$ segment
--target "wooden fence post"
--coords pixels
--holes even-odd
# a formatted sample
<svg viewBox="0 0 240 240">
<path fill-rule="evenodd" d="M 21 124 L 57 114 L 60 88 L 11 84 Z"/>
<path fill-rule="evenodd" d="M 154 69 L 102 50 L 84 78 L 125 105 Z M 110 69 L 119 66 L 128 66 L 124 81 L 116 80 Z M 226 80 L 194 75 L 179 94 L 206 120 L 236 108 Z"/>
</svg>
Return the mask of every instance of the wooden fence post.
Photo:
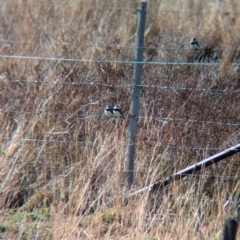
<svg viewBox="0 0 240 240">
<path fill-rule="evenodd" d="M 224 224 L 223 235 L 223 240 L 236 240 L 236 237 L 238 225 L 237 221 L 233 218 L 228 218 L 230 219 L 226 219 Z"/>
<path fill-rule="evenodd" d="M 236 238 L 239 222 L 240 224 L 240 207 L 239 202 L 237 202 L 236 217 L 234 218 L 229 218 L 225 220 L 223 232 L 223 240 L 236 240 Z M 236 200 L 239 201 L 239 198 Z"/>
<path fill-rule="evenodd" d="M 130 118 L 128 136 L 127 162 L 126 167 L 126 182 L 129 188 L 132 185 L 133 181 L 134 162 L 135 148 L 135 142 L 137 126 L 138 116 L 139 101 L 140 91 L 141 78 L 142 68 L 142 64 L 141 62 L 143 57 L 144 45 L 144 36 L 146 16 L 147 2 L 141 2 L 138 6 L 138 12 L 137 31 L 136 42 L 135 59 L 136 63 L 134 63 L 133 80 L 132 91 L 132 95 L 130 109 Z"/>
</svg>

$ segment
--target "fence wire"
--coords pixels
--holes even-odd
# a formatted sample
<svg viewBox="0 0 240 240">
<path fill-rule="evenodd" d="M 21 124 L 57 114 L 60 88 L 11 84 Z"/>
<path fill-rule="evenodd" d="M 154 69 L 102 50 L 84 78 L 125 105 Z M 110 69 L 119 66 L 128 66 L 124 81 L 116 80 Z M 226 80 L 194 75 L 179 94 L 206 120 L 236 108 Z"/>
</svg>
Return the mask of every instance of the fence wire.
<svg viewBox="0 0 240 240">
<path fill-rule="evenodd" d="M 225 122 L 208 120 L 185 118 L 164 117 L 154 116 L 144 116 L 138 115 L 140 116 L 135 116 L 139 119 L 146 119 L 150 121 L 156 120 L 157 121 L 163 121 L 163 123 L 166 123 L 172 121 L 189 123 L 204 124 L 209 125 L 207 124 L 214 125 L 220 125 L 238 127 L 240 126 L 240 122 Z M 104 115 L 104 113 L 100 114 L 92 114 L 80 115 L 80 116 L 76 113 L 77 112 L 73 113 L 66 114 L 62 112 L 46 112 L 40 111 L 36 112 L 32 111 L 23 111 L 5 110 L 1 110 L 2 113 L 7 113 L 26 114 L 33 114 L 38 115 L 36 114 L 56 115 L 70 117 L 76 116 L 79 119 L 85 120 L 90 118 L 95 119 L 100 119 L 100 118 L 109 120 L 110 118 Z M 111 119 L 115 119 L 113 116 Z M 90 104 L 94 104 L 96 103 L 92 103 Z"/>
<path fill-rule="evenodd" d="M 196 146 L 194 147 L 182 146 L 178 146 L 166 145 L 155 143 L 154 141 L 150 141 L 144 142 L 145 141 L 140 141 L 134 145 L 139 146 L 149 146 L 149 144 L 152 144 L 152 147 L 156 147 L 168 149 L 171 149 L 184 150 L 182 149 L 191 150 L 197 151 L 202 150 L 206 151 L 211 150 L 222 150 L 225 148 L 215 147 L 200 147 Z M 21 138 L 17 140 L 20 141 L 30 142 L 51 143 L 60 143 L 78 145 L 78 144 L 87 145 L 99 145 L 103 146 L 106 144 L 101 144 L 95 141 L 94 142 L 84 141 L 68 141 L 64 140 L 48 139 L 49 138 L 43 139 L 25 138 Z M 126 142 L 115 142 L 117 143 L 107 144 L 105 145 L 109 147 L 114 146 L 127 146 L 130 144 Z M 4 137 L 0 140 L 5 141 L 10 141 L 14 139 L 12 138 L 8 138 Z"/>
<path fill-rule="evenodd" d="M 22 83 L 47 84 L 53 84 L 53 85 L 57 84 L 75 86 L 86 86 L 84 85 L 91 86 L 100 86 L 112 88 L 130 88 L 134 86 L 130 84 L 115 84 L 117 85 L 103 83 L 99 83 L 94 80 L 90 80 L 87 82 L 78 82 L 78 80 L 71 80 L 71 82 L 64 82 L 58 79 L 52 80 L 53 81 L 45 80 L 47 81 L 37 80 L 29 80 L 19 79 L 15 79 L 13 80 L 4 80 L 1 82 L 6 83 L 14 83 L 18 84 Z M 142 84 L 133 85 L 138 87 L 147 88 L 156 88 L 164 90 L 183 91 L 189 91 L 202 92 L 207 94 L 222 93 L 240 93 L 240 89 L 234 89 L 236 90 L 230 89 L 204 88 L 199 88 L 180 86 L 174 86 L 155 84 L 148 84 L 142 83 Z"/>
<path fill-rule="evenodd" d="M 94 62 L 103 63 L 124 64 L 130 64 L 157 65 L 169 65 L 190 66 L 232 66 L 239 67 L 240 63 L 235 63 L 211 62 L 207 62 L 195 61 L 189 62 L 173 61 L 175 60 L 169 61 L 147 61 L 123 60 L 103 59 L 82 59 L 63 57 L 43 57 L 39 56 L 9 55 L 0 55 L 0 58 L 12 59 L 33 60 L 40 60 L 66 62 L 87 62 L 91 63 Z"/>
<path fill-rule="evenodd" d="M 110 168 L 102 168 L 96 167 L 98 168 L 90 167 L 80 167 L 72 165 L 67 166 L 63 166 L 51 164 L 44 164 L 36 162 L 37 163 L 31 163 L 23 164 L 25 163 L 19 164 L 14 164 L 14 166 L 19 167 L 26 167 L 43 168 L 58 169 L 75 171 L 76 170 L 80 171 L 99 172 L 103 173 L 104 172 L 120 173 L 122 174 L 130 171 L 125 170 L 117 170 Z M 204 174 L 198 173 L 200 174 L 182 174 L 182 176 L 186 176 L 199 178 L 203 178 L 207 179 L 210 178 L 214 178 L 226 180 L 240 180 L 240 175 L 234 175 L 236 176 L 231 175 L 227 175 L 209 174 Z M 131 172 L 138 174 L 142 174 L 143 173 L 148 174 L 152 174 L 156 171 L 154 170 L 132 170 Z M 0 167 L 0 171 L 2 170 Z"/>
<path fill-rule="evenodd" d="M 66 7 L 66 4 L 56 3 L 45 3 L 38 1 L 39 2 L 34 1 L 30 2 L 22 2 L 24 1 L 19 2 L 18 0 L 4 0 L 5 3 L 9 3 L 13 4 L 13 3 L 21 5 L 42 6 L 50 7 L 54 6 L 63 8 L 70 7 L 74 7 L 74 9 L 82 9 L 107 10 L 121 10 L 130 11 L 133 15 L 137 9 L 138 3 L 139 2 L 133 3 L 131 3 L 131 6 L 126 7 L 126 4 L 115 4 L 111 6 L 107 6 L 98 4 L 93 5 L 79 4 L 68 4 Z M 176 13 L 180 13 L 187 14 L 185 13 L 194 14 L 200 13 L 203 14 L 220 14 L 224 15 L 229 14 L 229 12 L 223 11 L 224 12 L 218 11 L 206 11 L 187 9 L 164 9 L 160 6 L 159 8 L 158 6 L 154 7 L 148 6 L 147 11 L 149 12 L 153 11 L 157 12 Z M 238 11 L 231 11 L 231 14 L 240 14 L 240 12 Z M 236 9 L 240 7 L 240 6 L 234 5 L 235 10 Z M 131 11 L 136 10 L 133 12 Z"/>
</svg>

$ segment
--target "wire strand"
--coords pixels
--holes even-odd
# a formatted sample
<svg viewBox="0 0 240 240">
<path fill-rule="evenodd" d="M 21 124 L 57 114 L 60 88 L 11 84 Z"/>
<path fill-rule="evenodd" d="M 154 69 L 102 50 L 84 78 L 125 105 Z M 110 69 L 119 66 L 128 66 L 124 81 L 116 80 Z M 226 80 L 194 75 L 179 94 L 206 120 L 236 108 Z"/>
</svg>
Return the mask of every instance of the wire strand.
<svg viewBox="0 0 240 240">
<path fill-rule="evenodd" d="M 73 4 L 69 4 L 66 6 L 66 4 L 60 4 L 52 3 L 32 2 L 20 2 L 16 0 L 16 1 L 10 0 L 12 1 L 6 1 L 7 3 L 11 2 L 22 5 L 29 5 L 38 6 L 36 5 L 44 6 L 48 6 L 67 7 L 72 7 L 82 9 L 96 9 L 115 10 L 137 10 L 138 8 L 137 2 L 132 4 L 134 6 L 130 7 L 126 7 L 125 5 L 114 5 L 110 6 L 96 5 L 95 6 L 91 5 Z M 212 14 L 221 14 L 225 15 L 230 13 L 229 12 L 211 11 L 203 11 L 187 9 L 180 9 L 182 10 L 176 9 L 162 9 L 159 7 L 149 7 L 148 6 L 147 11 L 152 11 L 172 13 L 193 13 Z M 240 12 L 236 11 L 231 11 L 231 14 L 240 14 Z M 238 6 L 234 7 L 237 8 L 237 7 Z"/>
<path fill-rule="evenodd" d="M 84 85 L 91 86 L 102 86 L 112 88 L 130 88 L 134 85 L 130 84 L 126 84 L 114 85 L 110 84 L 98 83 L 93 80 L 90 80 L 90 82 L 76 82 L 79 80 L 71 80 L 71 82 L 62 82 L 59 80 L 46 81 L 36 80 L 14 79 L 16 80 L 4 80 L 1 82 L 6 83 L 25 83 L 46 84 L 57 84 L 75 86 L 77 85 L 82 86 L 86 86 Z M 142 83 L 144 84 L 139 84 L 133 86 L 139 87 L 146 88 L 156 88 L 165 90 L 184 91 L 188 90 L 189 91 L 201 92 L 214 94 L 215 93 L 240 93 L 240 89 L 233 90 L 229 89 L 225 89 L 205 88 L 196 88 L 192 87 L 176 86 L 171 86 L 155 84 L 148 84 Z"/>
<path fill-rule="evenodd" d="M 208 150 L 223 150 L 223 148 L 217 147 L 197 147 L 199 146 L 194 147 L 180 146 L 182 147 L 177 146 L 167 145 L 160 144 L 153 141 L 140 141 L 134 145 L 139 146 L 148 146 L 151 142 L 153 147 L 161 147 L 167 149 L 171 149 L 184 150 L 182 149 L 198 151 L 201 150 L 207 151 Z M 36 142 L 45 143 L 59 143 L 74 144 L 78 145 L 77 144 L 89 145 L 87 144 L 95 145 L 99 145 L 104 146 L 104 144 L 100 144 L 95 141 L 94 142 L 84 141 L 68 141 L 64 140 L 48 139 L 38 139 L 26 138 L 22 138 L 17 140 L 20 141 Z M 116 142 L 118 143 L 112 143 L 112 145 L 123 146 L 127 146 L 130 145 L 126 142 L 122 143 L 120 142 Z M 13 139 L 4 137 L 2 140 L 6 141 L 10 141 Z M 108 142 L 107 146 L 112 146 Z"/>
<path fill-rule="evenodd" d="M 205 62 L 190 62 L 170 61 L 145 61 L 125 60 L 114 60 L 94 59 L 78 59 L 74 58 L 54 57 L 44 57 L 36 56 L 6 55 L 0 55 L 0 58 L 18 59 L 29 60 L 42 60 L 53 61 L 80 62 L 95 62 L 104 63 L 125 64 L 142 64 L 147 65 L 145 64 L 160 65 L 178 65 L 185 66 L 183 65 L 190 66 L 230 66 L 240 66 L 240 63 L 231 63 Z"/>
<path fill-rule="evenodd" d="M 147 117 L 143 116 L 139 116 L 135 118 L 142 119 L 147 119 L 150 121 L 154 120 L 158 121 L 162 121 L 166 122 L 173 121 L 189 123 L 208 124 L 214 125 L 212 124 L 218 125 L 233 126 L 238 127 L 240 126 L 240 122 L 225 122 L 206 120 L 197 119 L 183 118 L 161 117 L 157 116 L 151 116 Z M 3 113 L 9 113 L 28 114 L 42 114 L 55 115 L 59 115 L 69 117 L 76 115 L 78 118 L 79 119 L 83 119 L 96 118 L 94 119 L 104 118 L 109 119 L 109 117 L 107 117 L 103 114 L 105 113 L 99 114 L 85 115 L 77 116 L 77 114 L 75 113 L 66 114 L 59 112 L 60 113 L 52 112 L 46 112 L 38 111 L 40 112 L 28 111 L 23 111 L 5 110 L 0 111 Z M 114 119 L 114 117 L 111 118 Z"/>
<path fill-rule="evenodd" d="M 36 163 L 37 164 L 30 163 L 26 164 L 22 163 L 24 164 L 15 164 L 15 166 L 22 167 L 32 167 L 36 168 L 41 167 L 54 169 L 58 169 L 75 170 L 85 171 L 102 172 L 125 173 L 130 171 L 122 170 L 115 170 L 111 168 L 98 168 L 84 167 L 68 166 L 64 166 L 44 164 L 40 163 L 42 164 Z M 218 178 L 226 180 L 238 180 L 240 179 L 240 175 L 232 176 L 234 175 L 225 175 L 207 174 L 183 174 L 183 176 L 195 177 L 212 178 Z M 131 172 L 139 174 L 142 173 L 154 173 L 154 170 L 144 170 L 146 171 L 140 170 L 132 170 Z"/>
</svg>

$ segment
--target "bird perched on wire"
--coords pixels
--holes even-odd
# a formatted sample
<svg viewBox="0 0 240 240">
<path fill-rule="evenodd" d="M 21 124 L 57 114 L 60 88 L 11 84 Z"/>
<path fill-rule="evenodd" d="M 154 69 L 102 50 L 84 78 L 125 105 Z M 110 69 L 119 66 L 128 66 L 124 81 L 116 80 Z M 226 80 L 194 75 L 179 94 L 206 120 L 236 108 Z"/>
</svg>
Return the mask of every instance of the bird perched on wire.
<svg viewBox="0 0 240 240">
<path fill-rule="evenodd" d="M 116 103 L 113 109 L 114 118 L 115 117 L 125 118 L 124 117 L 124 115 L 122 111 Z"/>
<path fill-rule="evenodd" d="M 104 110 L 105 115 L 109 117 L 113 117 L 114 116 L 113 109 L 111 106 L 107 105 L 106 106 Z"/>
<path fill-rule="evenodd" d="M 195 40 L 197 39 L 193 37 L 190 42 L 190 47 L 191 49 L 198 50 L 199 48 L 199 44 L 197 40 Z"/>
</svg>

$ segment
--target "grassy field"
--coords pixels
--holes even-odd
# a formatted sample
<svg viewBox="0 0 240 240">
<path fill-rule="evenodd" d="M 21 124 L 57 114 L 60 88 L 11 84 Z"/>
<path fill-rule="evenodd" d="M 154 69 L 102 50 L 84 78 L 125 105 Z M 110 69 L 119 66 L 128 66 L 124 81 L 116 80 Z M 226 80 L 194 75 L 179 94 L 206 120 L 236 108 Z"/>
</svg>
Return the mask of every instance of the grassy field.
<svg viewBox="0 0 240 240">
<path fill-rule="evenodd" d="M 235 214 L 237 197 L 240 192 L 239 176 L 240 163 L 238 154 L 182 181 L 172 183 L 160 192 L 136 195 L 127 202 L 122 201 L 129 190 L 125 189 L 124 176 L 131 90 L 127 85 L 132 83 L 133 65 L 129 63 L 115 63 L 120 60 L 126 61 L 134 59 L 135 38 L 138 1 L 109 0 L 29 1 L 10 0 L 1 2 L 0 29 L 0 223 L 0 236 L 4 239 L 205 239 L 217 239 L 221 237 L 224 219 Z M 139 118 L 137 134 L 134 182 L 131 192 L 135 191 L 218 152 L 239 143 L 240 135 L 239 123 L 240 119 L 240 68 L 231 64 L 240 62 L 240 6 L 237 0 L 230 1 L 152 0 L 148 2 L 144 59 L 150 61 L 200 62 L 209 63 L 204 65 L 175 65 L 144 64 L 142 82 L 153 87 L 141 87 Z M 126 116 L 125 120 L 108 118 L 103 115 L 104 105 L 117 103 L 123 109 Z M 188 49 L 191 37 L 196 37 L 200 45 L 199 52 Z M 233 202 L 226 210 L 223 206 L 228 198 Z M 65 58 L 65 62 L 58 59 Z M 78 61 L 82 59 L 92 61 Z"/>
</svg>

